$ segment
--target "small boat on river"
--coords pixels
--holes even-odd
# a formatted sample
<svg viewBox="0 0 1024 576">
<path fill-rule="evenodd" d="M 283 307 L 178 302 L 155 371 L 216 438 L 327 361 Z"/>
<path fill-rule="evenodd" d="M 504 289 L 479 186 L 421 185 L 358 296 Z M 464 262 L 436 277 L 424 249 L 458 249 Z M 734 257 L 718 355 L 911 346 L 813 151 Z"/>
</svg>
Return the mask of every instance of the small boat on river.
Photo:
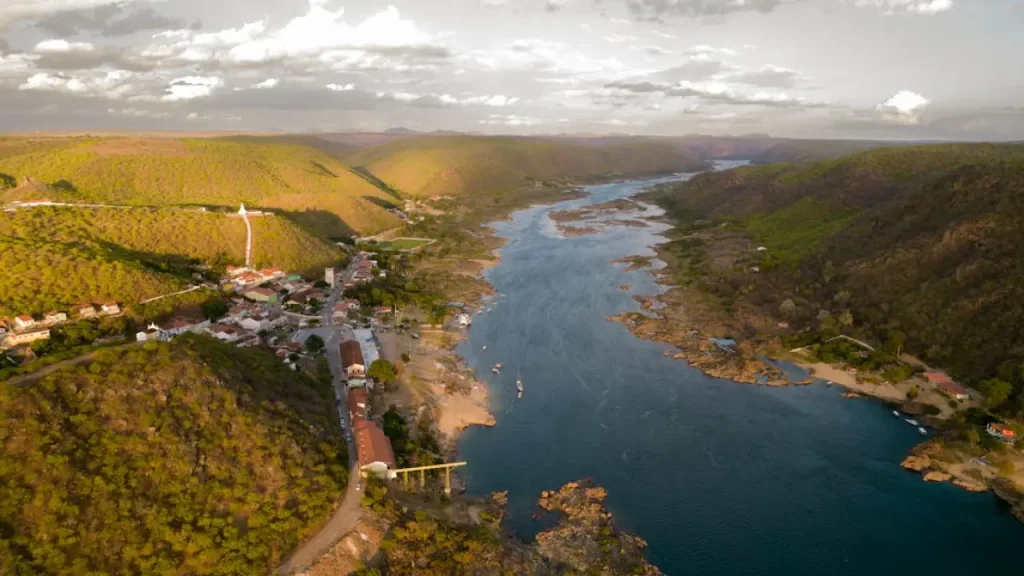
<svg viewBox="0 0 1024 576">
<path fill-rule="evenodd" d="M 926 429 L 922 427 L 918 427 L 918 429 L 919 433 L 923 436 L 925 436 L 928 434 Z"/>
<path fill-rule="evenodd" d="M 900 416 L 900 414 L 897 410 L 893 410 L 892 412 L 893 416 L 898 417 Z"/>
<path fill-rule="evenodd" d="M 499 362 L 495 364 L 494 368 L 498 369 L 499 371 L 502 367 L 502 363 Z"/>
<path fill-rule="evenodd" d="M 916 420 L 912 419 L 905 419 L 905 421 L 909 424 L 913 426 L 919 426 L 919 424 Z"/>
<path fill-rule="evenodd" d="M 486 351 L 487 350 L 487 346 L 485 345 L 483 345 L 481 349 L 482 351 Z"/>
</svg>

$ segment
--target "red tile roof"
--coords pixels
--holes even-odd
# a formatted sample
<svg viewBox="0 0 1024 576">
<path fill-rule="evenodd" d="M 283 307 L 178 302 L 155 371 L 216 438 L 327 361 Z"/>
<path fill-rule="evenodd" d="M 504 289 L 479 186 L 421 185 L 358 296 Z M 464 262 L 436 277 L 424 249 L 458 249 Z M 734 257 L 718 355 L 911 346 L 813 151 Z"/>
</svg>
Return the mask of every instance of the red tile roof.
<svg viewBox="0 0 1024 576">
<path fill-rule="evenodd" d="M 954 396 L 969 395 L 968 389 L 954 382 L 950 381 L 948 382 L 941 382 L 937 383 L 938 387 L 947 393 Z"/>
<path fill-rule="evenodd" d="M 925 372 L 923 375 L 928 381 L 934 384 L 939 384 L 947 382 L 952 383 L 953 381 L 948 375 L 942 372 Z"/>
<path fill-rule="evenodd" d="M 23 322 L 30 322 L 34 320 L 32 316 L 28 315 L 20 315 L 16 317 L 18 318 L 17 319 L 22 321 Z"/>
<path fill-rule="evenodd" d="M 368 391 L 364 388 L 354 388 L 348 391 L 347 402 L 350 415 L 357 419 L 365 419 L 367 415 L 368 399 Z"/>
<path fill-rule="evenodd" d="M 395 460 L 390 441 L 383 431 L 374 421 L 360 420 L 355 423 L 355 437 L 358 456 L 360 466 L 364 466 L 377 462 L 384 462 L 392 469 L 395 465 Z"/>
<path fill-rule="evenodd" d="M 340 343 L 340 350 L 343 366 L 346 368 L 353 365 L 364 365 L 364 360 L 359 342 L 354 340 L 348 340 Z"/>
</svg>

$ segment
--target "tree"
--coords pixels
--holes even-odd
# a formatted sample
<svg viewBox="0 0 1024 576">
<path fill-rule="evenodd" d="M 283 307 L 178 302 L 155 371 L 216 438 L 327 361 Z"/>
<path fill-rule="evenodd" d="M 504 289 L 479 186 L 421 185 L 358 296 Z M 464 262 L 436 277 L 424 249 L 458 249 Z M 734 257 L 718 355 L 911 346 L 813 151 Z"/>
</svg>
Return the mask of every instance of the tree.
<svg viewBox="0 0 1024 576">
<path fill-rule="evenodd" d="M 211 321 L 217 321 L 228 313 L 230 309 L 227 303 L 222 300 L 213 300 L 203 303 L 201 306 L 204 316 Z"/>
<path fill-rule="evenodd" d="M 401 357 L 403 363 L 409 363 L 411 360 L 410 354 L 406 353 L 402 353 Z"/>
<path fill-rule="evenodd" d="M 986 404 L 988 408 L 995 409 L 1005 403 L 1010 397 L 1013 391 L 1013 387 L 1010 383 L 1000 379 L 994 378 L 985 380 L 979 383 L 978 388 L 986 397 Z"/>
<path fill-rule="evenodd" d="M 980 441 L 980 437 L 979 433 L 976 429 L 972 427 L 967 432 L 967 437 L 969 442 L 973 445 L 977 445 Z"/>
<path fill-rule="evenodd" d="M 389 384 L 395 381 L 397 376 L 394 366 L 388 361 L 384 359 L 378 359 L 373 362 L 368 370 L 367 375 L 384 384 Z"/>
<path fill-rule="evenodd" d="M 443 306 L 433 306 L 428 312 L 427 319 L 431 326 L 436 326 L 443 323 L 448 313 L 447 307 Z"/>
<path fill-rule="evenodd" d="M 787 319 L 792 318 L 796 310 L 796 306 L 795 302 L 791 299 L 787 299 L 781 303 L 779 307 L 779 311 L 782 316 Z"/>
<path fill-rule="evenodd" d="M 313 334 L 308 337 L 305 342 L 305 346 L 308 351 L 312 354 L 317 354 L 321 352 L 325 347 L 325 342 L 320 336 Z"/>
</svg>

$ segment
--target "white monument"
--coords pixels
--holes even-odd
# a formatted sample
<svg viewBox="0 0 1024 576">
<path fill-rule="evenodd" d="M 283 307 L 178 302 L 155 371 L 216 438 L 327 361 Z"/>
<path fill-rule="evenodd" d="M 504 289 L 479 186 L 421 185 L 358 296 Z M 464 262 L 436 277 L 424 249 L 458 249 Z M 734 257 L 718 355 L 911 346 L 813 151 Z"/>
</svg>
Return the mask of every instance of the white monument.
<svg viewBox="0 0 1024 576">
<path fill-rule="evenodd" d="M 241 203 L 238 213 L 243 219 L 245 223 L 247 231 L 247 238 L 245 256 L 245 267 L 251 269 L 251 257 L 252 235 L 252 230 L 251 226 L 244 203 Z"/>
<path fill-rule="evenodd" d="M 335 273 L 333 267 L 325 268 L 325 281 L 332 289 L 335 285 Z"/>
</svg>

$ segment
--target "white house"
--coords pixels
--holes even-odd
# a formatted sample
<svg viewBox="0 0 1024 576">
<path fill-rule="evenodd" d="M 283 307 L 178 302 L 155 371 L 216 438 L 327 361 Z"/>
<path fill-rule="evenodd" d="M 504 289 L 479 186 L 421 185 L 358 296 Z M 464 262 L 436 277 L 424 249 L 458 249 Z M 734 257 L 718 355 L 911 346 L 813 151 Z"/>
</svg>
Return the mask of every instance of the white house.
<svg viewBox="0 0 1024 576">
<path fill-rule="evenodd" d="M 36 323 L 32 316 L 28 315 L 20 315 L 15 318 L 14 322 L 16 330 L 27 330 L 34 327 Z"/>
<path fill-rule="evenodd" d="M 199 333 L 210 327 L 210 321 L 205 319 L 201 320 L 192 318 L 180 317 L 174 317 L 160 325 L 152 324 L 147 328 L 158 331 L 160 340 L 169 340 L 174 337 L 189 332 Z"/>
<path fill-rule="evenodd" d="M 113 315 L 120 314 L 121 310 L 120 306 L 115 302 L 107 302 L 102 305 L 101 310 L 102 314 Z"/>
<path fill-rule="evenodd" d="M 466 314 L 459 314 L 456 319 L 460 327 L 464 328 L 468 328 L 472 324 L 472 320 L 470 315 Z"/>
<path fill-rule="evenodd" d="M 56 311 L 52 311 L 45 314 L 45 321 L 50 324 L 62 323 L 67 321 L 68 317 L 66 313 Z"/>
<path fill-rule="evenodd" d="M 219 340 L 230 343 L 238 341 L 244 333 L 236 327 L 224 324 L 212 324 L 206 331 Z"/>
<path fill-rule="evenodd" d="M 378 477 L 387 478 L 389 470 L 394 469 L 396 464 L 390 441 L 383 431 L 375 422 L 362 419 L 357 419 L 354 426 L 355 432 L 355 441 L 360 469 L 365 474 L 372 474 Z"/>
</svg>

